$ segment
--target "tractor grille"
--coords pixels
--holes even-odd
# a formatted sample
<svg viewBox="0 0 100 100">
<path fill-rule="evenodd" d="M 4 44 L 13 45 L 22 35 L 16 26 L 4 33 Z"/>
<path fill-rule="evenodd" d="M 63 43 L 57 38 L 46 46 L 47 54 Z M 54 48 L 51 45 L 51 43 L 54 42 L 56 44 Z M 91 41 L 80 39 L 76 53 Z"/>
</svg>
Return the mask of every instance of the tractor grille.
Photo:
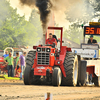
<svg viewBox="0 0 100 100">
<path fill-rule="evenodd" d="M 38 59 L 37 62 L 38 65 L 49 65 L 49 53 L 38 53 L 37 58 Z"/>
</svg>

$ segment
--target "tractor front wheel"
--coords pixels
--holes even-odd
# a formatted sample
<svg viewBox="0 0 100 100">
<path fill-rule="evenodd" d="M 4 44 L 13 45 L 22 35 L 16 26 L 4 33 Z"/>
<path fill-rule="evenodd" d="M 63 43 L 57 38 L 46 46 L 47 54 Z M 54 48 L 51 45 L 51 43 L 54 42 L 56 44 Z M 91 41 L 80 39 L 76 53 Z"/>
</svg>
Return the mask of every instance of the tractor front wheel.
<svg viewBox="0 0 100 100">
<path fill-rule="evenodd" d="M 25 68 L 24 77 L 24 84 L 27 85 L 31 85 L 32 83 L 32 79 L 33 79 L 32 75 L 31 68 L 32 67 L 28 66 Z"/>
<path fill-rule="evenodd" d="M 62 76 L 61 69 L 59 67 L 55 67 L 53 71 L 52 80 L 53 87 L 54 86 L 60 86 L 61 84 Z"/>
<path fill-rule="evenodd" d="M 26 59 L 26 67 L 24 73 L 24 84 L 26 85 L 39 84 L 40 82 L 40 76 L 34 76 L 34 69 L 32 67 L 34 63 L 35 55 L 36 57 L 36 52 L 34 51 L 29 51 L 29 52 Z"/>
</svg>

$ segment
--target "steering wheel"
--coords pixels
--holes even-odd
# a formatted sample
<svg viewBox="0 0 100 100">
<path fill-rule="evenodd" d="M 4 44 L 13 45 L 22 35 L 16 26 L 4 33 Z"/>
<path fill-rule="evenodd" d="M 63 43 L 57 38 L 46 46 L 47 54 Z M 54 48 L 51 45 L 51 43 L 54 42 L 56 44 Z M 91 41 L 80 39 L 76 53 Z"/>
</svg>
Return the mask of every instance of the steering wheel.
<svg viewBox="0 0 100 100">
<path fill-rule="evenodd" d="M 55 43 L 51 42 L 54 44 L 46 44 L 46 46 L 50 46 L 54 48 L 55 48 Z"/>
</svg>

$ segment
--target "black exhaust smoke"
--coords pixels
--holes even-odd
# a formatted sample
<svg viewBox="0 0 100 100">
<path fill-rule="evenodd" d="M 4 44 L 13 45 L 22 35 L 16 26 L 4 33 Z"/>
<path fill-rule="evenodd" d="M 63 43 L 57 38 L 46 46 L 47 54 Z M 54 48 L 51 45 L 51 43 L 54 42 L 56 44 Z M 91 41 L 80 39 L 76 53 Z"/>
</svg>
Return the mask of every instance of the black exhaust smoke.
<svg viewBox="0 0 100 100">
<path fill-rule="evenodd" d="M 52 3 L 51 4 L 50 0 L 20 0 L 20 2 L 24 5 L 32 6 L 32 7 L 36 6 L 38 8 L 40 15 L 40 19 L 42 23 L 43 31 L 43 33 L 45 33 L 47 28 L 47 24 L 49 20 L 48 19 L 49 16 L 51 11 Z"/>
</svg>

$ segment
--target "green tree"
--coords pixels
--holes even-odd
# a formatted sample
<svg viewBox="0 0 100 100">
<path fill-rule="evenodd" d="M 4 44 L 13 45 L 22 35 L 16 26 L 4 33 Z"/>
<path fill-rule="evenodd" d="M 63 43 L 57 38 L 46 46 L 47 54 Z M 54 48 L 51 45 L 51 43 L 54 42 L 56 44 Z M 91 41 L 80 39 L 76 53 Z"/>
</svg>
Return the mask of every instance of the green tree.
<svg viewBox="0 0 100 100">
<path fill-rule="evenodd" d="M 3 15 L 0 20 L 1 20 L 2 24 L 1 22 L 0 33 L 0 38 L 1 36 L 0 41 L 0 49 L 4 49 L 6 47 L 10 47 L 8 46 L 13 47 L 17 47 L 19 45 L 25 45 L 23 46 L 31 45 L 29 46 L 36 44 L 37 40 L 38 42 L 37 34 L 38 36 L 37 31 L 37 30 L 34 26 L 34 25 L 30 23 L 31 22 L 25 20 L 25 16 L 22 16 L 22 17 L 18 14 L 17 13 L 17 9 L 13 9 L 10 5 L 9 3 L 10 2 L 6 3 L 8 8 L 7 11 L 4 11 L 8 13 L 4 15 L 6 15 L 4 20 L 2 19 Z M 0 3 L 2 3 L 1 0 Z"/>
<path fill-rule="evenodd" d="M 64 37 L 69 39 L 76 43 L 80 44 L 82 42 L 83 38 L 83 29 L 72 26 L 69 26 L 69 29 L 66 29 L 64 32 Z"/>
<path fill-rule="evenodd" d="M 2 26 L 3 22 L 3 20 L 4 22 L 9 14 L 9 10 L 10 8 L 9 4 L 10 5 L 8 1 L 4 0 L 0 0 L 0 28 Z"/>
<path fill-rule="evenodd" d="M 75 8 L 78 9 L 82 10 L 80 11 L 84 13 L 82 15 L 81 12 L 79 17 L 77 14 L 78 13 L 76 9 L 76 11 L 75 10 L 72 6 L 72 10 L 68 10 L 70 11 L 66 13 L 66 17 L 67 15 L 66 19 L 70 21 L 72 23 L 68 30 L 65 31 L 65 35 L 66 33 L 68 38 L 72 39 L 74 42 L 75 40 L 74 41 L 73 38 L 76 34 L 77 38 L 78 36 L 80 36 L 80 38 L 81 39 L 83 38 L 79 35 L 78 34 L 77 36 L 77 31 L 79 31 L 79 34 L 80 34 L 83 36 L 83 31 L 84 29 L 81 29 L 82 28 L 82 23 L 83 25 L 83 26 L 87 23 L 88 23 L 94 19 L 98 19 L 98 22 L 100 22 L 100 0 L 84 0 L 84 5 L 82 6 L 78 6 Z M 98 36 L 94 36 L 95 39 L 99 42 L 100 42 L 100 37 Z M 78 43 L 79 41 L 78 42 L 79 39 L 75 41 Z M 86 36 L 86 38 L 89 38 L 89 36 Z M 69 36 L 68 34 L 68 32 L 70 34 Z M 81 7 L 83 9 L 80 9 Z M 82 33 L 80 33 L 81 31 L 82 31 Z M 73 12 L 74 10 L 75 12 Z M 80 29 L 82 30 L 80 31 Z M 85 10 L 87 11 L 84 11 Z"/>
</svg>

